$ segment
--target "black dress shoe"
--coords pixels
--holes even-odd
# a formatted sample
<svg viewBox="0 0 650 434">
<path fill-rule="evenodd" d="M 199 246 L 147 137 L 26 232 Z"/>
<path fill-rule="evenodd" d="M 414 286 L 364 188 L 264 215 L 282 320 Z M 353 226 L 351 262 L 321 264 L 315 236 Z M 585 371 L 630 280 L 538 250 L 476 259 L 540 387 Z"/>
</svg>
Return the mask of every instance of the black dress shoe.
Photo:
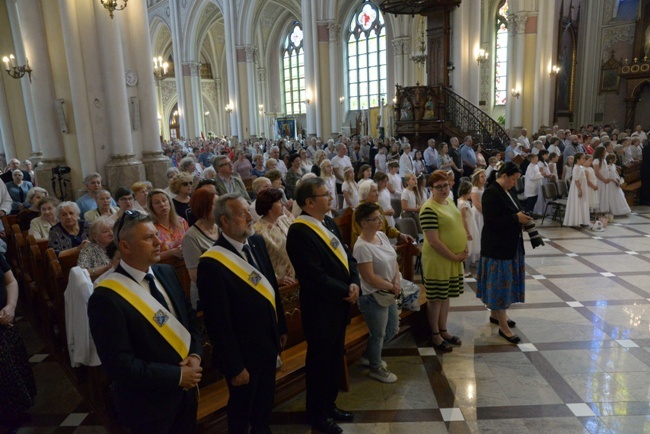
<svg viewBox="0 0 650 434">
<path fill-rule="evenodd" d="M 499 329 L 499 335 L 504 338 L 509 342 L 513 344 L 517 344 L 520 343 L 521 339 L 516 335 L 509 337 L 506 335 Z"/>
<path fill-rule="evenodd" d="M 345 422 L 349 422 L 353 421 L 354 417 L 354 414 L 343 410 L 336 407 L 328 412 L 328 416 L 332 418 L 334 421 Z"/>
<path fill-rule="evenodd" d="M 339 434 L 343 432 L 342 428 L 335 423 L 331 418 L 322 419 L 311 423 L 312 428 L 313 428 L 320 432 L 327 434 Z"/>
<path fill-rule="evenodd" d="M 508 326 L 512 328 L 516 326 L 516 322 L 510 319 L 508 319 L 507 322 Z M 498 319 L 496 319 L 490 316 L 489 319 L 490 322 L 498 325 L 499 323 Z"/>
</svg>

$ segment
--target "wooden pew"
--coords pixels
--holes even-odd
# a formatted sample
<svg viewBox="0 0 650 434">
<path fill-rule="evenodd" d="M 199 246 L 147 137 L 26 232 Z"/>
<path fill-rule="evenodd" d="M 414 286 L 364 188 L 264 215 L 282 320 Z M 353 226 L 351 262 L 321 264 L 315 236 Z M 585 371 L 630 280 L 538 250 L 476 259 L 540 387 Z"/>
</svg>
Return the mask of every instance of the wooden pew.
<svg viewBox="0 0 650 434">
<path fill-rule="evenodd" d="M 29 258 L 34 275 L 35 283 L 37 291 L 38 306 L 39 306 L 37 314 L 42 318 L 42 333 L 49 342 L 53 345 L 55 341 L 55 311 L 53 302 L 50 297 L 50 285 L 48 268 L 44 255 L 48 245 L 48 240 L 41 240 L 37 242 L 32 235 L 28 235 L 27 240 L 29 247 Z"/>
<path fill-rule="evenodd" d="M 624 184 L 620 185 L 624 192 L 627 203 L 631 207 L 638 204 L 641 185 L 641 176 L 640 172 L 641 162 L 634 162 L 631 163 L 623 169 L 623 174 Z"/>
<path fill-rule="evenodd" d="M 4 238 L 7 245 L 7 249 L 6 258 L 11 267 L 14 274 L 19 282 L 22 280 L 22 270 L 21 265 L 18 259 L 17 248 L 15 241 L 13 227 L 17 222 L 16 215 L 6 215 L 1 218 L 5 234 Z"/>
</svg>

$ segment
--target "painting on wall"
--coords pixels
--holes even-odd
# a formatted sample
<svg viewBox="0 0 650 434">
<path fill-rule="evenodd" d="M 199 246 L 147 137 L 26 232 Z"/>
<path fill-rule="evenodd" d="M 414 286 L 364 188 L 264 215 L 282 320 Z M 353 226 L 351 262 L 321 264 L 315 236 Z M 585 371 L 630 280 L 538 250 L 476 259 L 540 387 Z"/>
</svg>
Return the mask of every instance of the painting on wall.
<svg viewBox="0 0 650 434">
<path fill-rule="evenodd" d="M 276 138 L 296 138 L 296 121 L 295 117 L 285 117 L 281 118 L 276 118 Z"/>
<path fill-rule="evenodd" d="M 614 57 L 614 50 L 612 50 L 610 58 L 601 66 L 601 70 L 600 93 L 611 92 L 618 92 L 620 83 L 620 77 L 618 74 L 618 69 L 621 65 L 621 62 Z"/>
</svg>

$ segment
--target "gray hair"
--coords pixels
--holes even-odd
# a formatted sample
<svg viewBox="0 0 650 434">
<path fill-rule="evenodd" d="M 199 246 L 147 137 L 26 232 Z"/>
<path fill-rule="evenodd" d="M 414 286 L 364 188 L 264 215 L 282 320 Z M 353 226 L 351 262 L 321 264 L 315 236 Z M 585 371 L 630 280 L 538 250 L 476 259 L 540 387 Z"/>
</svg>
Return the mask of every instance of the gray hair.
<svg viewBox="0 0 650 434">
<path fill-rule="evenodd" d="M 224 155 L 218 155 L 216 156 L 215 156 L 212 162 L 213 167 L 217 173 L 219 168 L 221 165 L 223 160 L 228 159 L 228 156 Z"/>
<path fill-rule="evenodd" d="M 151 215 L 133 210 L 127 210 L 137 213 L 137 218 L 129 217 L 129 215 L 123 214 L 122 217 L 116 220 L 113 226 L 114 242 L 119 248 L 119 242 L 124 239 L 130 240 L 134 229 L 139 224 L 153 222 Z"/>
<path fill-rule="evenodd" d="M 76 213 L 78 217 L 80 213 L 80 209 L 79 207 L 75 202 L 69 201 L 65 201 L 60 203 L 59 203 L 56 208 L 55 213 L 57 220 L 60 220 L 60 212 L 65 208 L 72 208 Z"/>
<path fill-rule="evenodd" d="M 48 197 L 49 195 L 48 191 L 43 188 L 39 187 L 33 187 L 27 192 L 26 201 L 30 204 L 32 200 L 36 193 L 40 193 L 44 194 L 44 197 Z"/>
<path fill-rule="evenodd" d="M 195 164 L 195 161 L 193 157 L 187 156 L 182 159 L 181 160 L 179 164 L 179 169 L 182 171 L 187 171 L 188 167 L 192 164 Z"/>
<path fill-rule="evenodd" d="M 368 180 L 359 184 L 359 189 L 358 191 L 360 200 L 365 200 L 370 192 L 373 186 L 378 188 L 378 184 L 372 181 Z"/>
<path fill-rule="evenodd" d="M 171 173 L 176 174 L 180 171 L 179 170 L 177 167 L 169 167 L 166 171 L 166 176 L 169 180 Z"/>
<path fill-rule="evenodd" d="M 227 193 L 229 194 L 222 195 L 218 198 L 214 205 L 214 215 L 215 221 L 217 225 L 221 225 L 221 217 L 225 216 L 228 221 L 232 218 L 232 213 L 228 203 L 233 200 L 244 198 L 238 193 Z"/>
<path fill-rule="evenodd" d="M 22 176 L 23 174 L 22 170 L 18 169 L 16 169 L 12 171 L 12 175 L 16 174 L 17 173 L 21 174 Z"/>
<path fill-rule="evenodd" d="M 101 232 L 102 229 L 107 228 L 112 228 L 114 225 L 114 220 L 107 216 L 102 216 L 93 221 L 91 225 L 89 233 L 92 240 L 96 240 L 97 235 Z"/>
<path fill-rule="evenodd" d="M 85 176 L 83 181 L 85 186 L 86 185 L 89 184 L 92 180 L 98 178 L 101 182 L 102 178 L 100 174 L 96 172 L 92 172 Z"/>
<path fill-rule="evenodd" d="M 203 177 L 212 179 L 212 178 L 216 177 L 216 171 L 213 166 L 208 166 L 210 167 L 205 168 L 203 172 Z"/>
</svg>

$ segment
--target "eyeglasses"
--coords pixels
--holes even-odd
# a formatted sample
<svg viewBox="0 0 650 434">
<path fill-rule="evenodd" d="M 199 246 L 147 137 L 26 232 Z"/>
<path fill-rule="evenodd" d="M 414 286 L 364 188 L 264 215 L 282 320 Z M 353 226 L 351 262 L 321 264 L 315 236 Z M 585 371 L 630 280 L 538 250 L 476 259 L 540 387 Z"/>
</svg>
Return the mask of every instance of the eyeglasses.
<svg viewBox="0 0 650 434">
<path fill-rule="evenodd" d="M 312 197 L 310 198 L 325 197 L 330 197 L 332 196 L 331 192 L 327 191 L 329 192 L 322 194 L 315 194 L 309 197 Z"/>
<path fill-rule="evenodd" d="M 439 185 L 433 186 L 433 188 L 440 191 L 443 190 L 451 188 L 449 184 L 442 184 L 444 185 Z"/>
<path fill-rule="evenodd" d="M 192 186 L 193 184 L 193 182 L 184 182 L 183 181 L 182 186 Z"/>
<path fill-rule="evenodd" d="M 372 219 L 365 219 L 365 221 L 369 222 L 373 222 L 378 223 L 383 222 L 383 217 L 381 216 L 377 216 L 376 218 Z"/>
<path fill-rule="evenodd" d="M 232 162 L 228 161 L 230 162 L 223 163 L 218 166 L 221 167 L 228 165 L 232 165 Z"/>
<path fill-rule="evenodd" d="M 114 233 L 115 243 L 119 243 L 119 235 L 127 217 L 130 219 L 139 219 L 147 216 L 136 210 L 125 210 L 120 220 L 117 229 L 118 230 Z"/>
</svg>

